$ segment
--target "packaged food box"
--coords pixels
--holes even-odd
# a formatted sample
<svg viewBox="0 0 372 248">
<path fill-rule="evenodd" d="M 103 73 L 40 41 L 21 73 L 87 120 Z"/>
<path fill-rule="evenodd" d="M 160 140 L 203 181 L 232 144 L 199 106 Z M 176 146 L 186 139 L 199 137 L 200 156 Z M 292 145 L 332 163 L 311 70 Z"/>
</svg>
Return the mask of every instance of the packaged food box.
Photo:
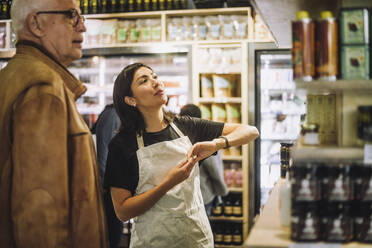
<svg viewBox="0 0 372 248">
<path fill-rule="evenodd" d="M 200 77 L 201 87 L 201 97 L 213 97 L 213 80 L 211 75 L 206 74 L 202 74 Z"/>
<path fill-rule="evenodd" d="M 366 44 L 370 42 L 369 37 L 369 28 L 370 30 L 369 23 L 369 10 L 366 8 L 354 8 L 352 9 L 342 9 L 340 13 L 340 36 L 341 44 L 345 45 L 348 44 Z"/>
<path fill-rule="evenodd" d="M 226 104 L 227 122 L 234 123 L 240 123 L 241 121 L 241 116 L 240 105 L 238 104 Z"/>
<path fill-rule="evenodd" d="M 341 79 L 370 79 L 370 49 L 368 45 L 360 45 L 358 46 L 343 46 L 341 50 Z"/>
<path fill-rule="evenodd" d="M 229 74 L 214 74 L 213 77 L 214 97 L 231 97 L 235 96 L 234 91 L 236 87 L 236 84 L 235 79 L 236 79 L 235 75 Z"/>
<path fill-rule="evenodd" d="M 202 104 L 198 107 L 200 107 L 201 113 L 201 118 L 204 119 L 208 120 L 212 120 L 212 118 L 211 105 L 203 104 Z"/>
<path fill-rule="evenodd" d="M 226 122 L 226 112 L 225 105 L 223 104 L 214 103 L 213 105 L 212 103 L 212 117 L 213 121 L 222 122 Z"/>
</svg>

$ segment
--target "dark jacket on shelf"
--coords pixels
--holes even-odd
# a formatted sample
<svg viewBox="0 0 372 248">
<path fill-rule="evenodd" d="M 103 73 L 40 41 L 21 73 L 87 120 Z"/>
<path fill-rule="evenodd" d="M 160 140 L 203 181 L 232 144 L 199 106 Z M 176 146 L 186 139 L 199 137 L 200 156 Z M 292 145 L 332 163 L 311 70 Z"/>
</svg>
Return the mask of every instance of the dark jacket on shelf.
<svg viewBox="0 0 372 248">
<path fill-rule="evenodd" d="M 106 231 L 98 172 L 93 141 L 89 130 L 76 108 L 75 100 L 86 91 L 85 86 L 71 74 L 68 70 L 45 53 L 43 49 L 30 42 L 18 42 L 16 54 L 0 73 L 0 241 L 1 247 L 89 247 L 96 248 L 107 247 Z"/>
</svg>

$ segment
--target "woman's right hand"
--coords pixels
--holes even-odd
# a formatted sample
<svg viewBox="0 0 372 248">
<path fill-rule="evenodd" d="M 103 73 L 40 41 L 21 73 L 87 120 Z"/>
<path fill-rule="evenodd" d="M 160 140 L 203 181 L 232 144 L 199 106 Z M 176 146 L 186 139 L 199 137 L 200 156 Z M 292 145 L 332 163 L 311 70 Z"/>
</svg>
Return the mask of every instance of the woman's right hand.
<svg viewBox="0 0 372 248">
<path fill-rule="evenodd" d="M 189 157 L 189 158 L 182 161 L 170 170 L 164 180 L 164 183 L 169 186 L 169 190 L 175 186 L 176 185 L 182 182 L 187 179 L 190 175 L 193 168 L 196 163 L 197 162 L 195 158 L 191 157 Z"/>
</svg>

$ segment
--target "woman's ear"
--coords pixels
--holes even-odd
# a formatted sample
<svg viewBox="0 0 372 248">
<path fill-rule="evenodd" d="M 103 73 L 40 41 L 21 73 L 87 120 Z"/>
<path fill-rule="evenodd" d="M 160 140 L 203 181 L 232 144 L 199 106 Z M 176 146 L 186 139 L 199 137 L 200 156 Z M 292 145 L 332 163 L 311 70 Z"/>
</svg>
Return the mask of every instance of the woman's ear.
<svg viewBox="0 0 372 248">
<path fill-rule="evenodd" d="M 125 96 L 124 100 L 126 104 L 127 104 L 133 107 L 136 107 L 136 102 L 134 98 L 134 97 Z"/>
</svg>

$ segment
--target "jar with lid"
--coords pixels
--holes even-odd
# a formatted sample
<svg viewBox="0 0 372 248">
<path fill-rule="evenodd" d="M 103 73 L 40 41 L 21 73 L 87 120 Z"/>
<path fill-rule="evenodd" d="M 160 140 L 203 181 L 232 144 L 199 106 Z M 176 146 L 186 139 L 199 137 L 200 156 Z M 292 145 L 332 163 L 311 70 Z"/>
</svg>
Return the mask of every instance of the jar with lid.
<svg viewBox="0 0 372 248">
<path fill-rule="evenodd" d="M 319 125 L 315 123 L 303 123 L 305 124 L 301 124 L 301 135 L 299 140 L 301 144 L 306 145 L 319 145 L 319 135 L 318 131 L 319 129 Z"/>
<path fill-rule="evenodd" d="M 292 167 L 290 171 L 291 185 L 291 195 L 292 201 L 305 201 L 307 202 L 312 201 L 316 201 L 321 200 L 321 176 L 322 164 L 318 163 L 312 163 L 308 162 L 306 163 L 295 163 L 293 167 Z"/>
<path fill-rule="evenodd" d="M 297 241 L 317 241 L 321 240 L 321 224 L 319 214 L 319 208 L 318 206 L 319 202 L 313 202 L 309 203 L 305 202 L 298 202 L 293 205 L 291 217 L 291 239 Z"/>
<path fill-rule="evenodd" d="M 333 203 L 328 202 L 327 207 L 327 212 L 324 217 L 325 221 L 323 221 L 324 225 L 324 230 L 323 234 L 324 236 L 324 240 L 331 242 L 347 242 L 353 240 L 353 219 L 351 216 L 350 205 L 349 203 L 335 202 L 331 202 Z"/>
<path fill-rule="evenodd" d="M 353 200 L 353 192 L 351 176 L 351 168 L 349 164 L 338 163 L 340 164 L 330 164 L 324 169 L 327 176 L 324 177 L 322 181 L 323 193 L 323 199 L 328 199 L 328 201 L 339 201 L 343 202 Z"/>
<path fill-rule="evenodd" d="M 354 231 L 356 240 L 362 242 L 372 243 L 372 202 L 358 202 L 353 208 L 354 215 L 355 219 L 354 224 L 355 229 Z"/>
<path fill-rule="evenodd" d="M 356 200 L 363 201 L 372 201 L 372 165 L 362 164 L 356 164 L 358 165 L 353 165 L 353 171 L 354 191 L 354 195 Z"/>
</svg>

